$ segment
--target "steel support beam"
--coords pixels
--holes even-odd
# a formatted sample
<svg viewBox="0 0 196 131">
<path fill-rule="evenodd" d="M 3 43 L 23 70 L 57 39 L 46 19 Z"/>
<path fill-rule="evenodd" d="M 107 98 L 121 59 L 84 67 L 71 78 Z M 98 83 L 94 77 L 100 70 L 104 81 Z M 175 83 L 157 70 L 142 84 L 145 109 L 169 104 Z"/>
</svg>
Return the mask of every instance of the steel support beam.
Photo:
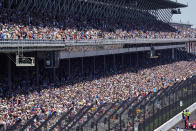
<svg viewBox="0 0 196 131">
<path fill-rule="evenodd" d="M 8 60 L 8 84 L 9 90 L 12 86 L 12 72 L 11 61 L 9 57 Z"/>
</svg>

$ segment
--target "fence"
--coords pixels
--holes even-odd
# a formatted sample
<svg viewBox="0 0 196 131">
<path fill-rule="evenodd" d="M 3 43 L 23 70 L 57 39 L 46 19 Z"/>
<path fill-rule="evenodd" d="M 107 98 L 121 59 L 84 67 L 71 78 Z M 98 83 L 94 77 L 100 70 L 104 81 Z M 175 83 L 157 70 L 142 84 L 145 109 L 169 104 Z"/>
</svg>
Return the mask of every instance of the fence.
<svg viewBox="0 0 196 131">
<path fill-rule="evenodd" d="M 144 105 L 144 112 L 146 111 L 146 107 L 147 108 L 152 111 L 152 115 L 146 118 L 144 117 L 148 114 L 144 113 L 143 122 L 139 123 L 139 128 L 138 126 L 139 131 L 153 130 L 155 129 L 167 121 L 180 112 L 185 109 L 196 101 L 196 76 L 189 78 L 186 80 L 174 85 L 175 86 L 170 87 L 164 91 L 164 92 L 153 99 L 148 105 Z"/>
<path fill-rule="evenodd" d="M 53 131 L 51 130 L 59 129 L 62 131 L 66 130 L 75 131 L 84 131 L 89 130 L 87 131 L 112 130 L 123 130 L 127 129 L 129 130 L 150 131 L 155 129 L 164 123 L 196 101 L 196 75 L 189 78 L 164 89 L 161 89 L 157 91 L 149 93 L 145 95 L 139 95 L 138 97 L 130 98 L 126 100 L 122 101 L 117 101 L 113 103 L 106 103 L 99 106 L 96 105 L 86 106 L 79 110 L 78 113 L 73 116 L 71 114 L 73 108 L 69 111 L 60 117 L 58 121 L 54 125 L 50 125 L 50 119 L 53 119 L 52 116 L 56 117 L 55 114 L 48 118 L 45 122 L 40 125 L 37 130 L 41 130 L 41 127 L 44 127 L 44 130 L 48 130 Z M 33 123 L 33 118 L 25 125 L 24 125 L 21 131 Z"/>
<path fill-rule="evenodd" d="M 50 47 L 60 47 L 69 46 L 86 45 L 108 45 L 125 44 L 147 44 L 152 43 L 150 44 L 165 43 L 175 43 L 192 42 L 196 42 L 196 38 L 183 38 L 181 39 L 121 39 L 123 40 L 117 39 L 119 40 L 112 39 L 108 39 L 100 40 L 102 39 L 92 40 L 35 40 L 37 39 L 30 40 L 26 39 L 22 40 L 2 39 L 0 39 L 0 47 L 16 47 L 20 46 L 25 47 L 31 47 L 36 46 L 41 47 L 45 46 Z"/>
</svg>

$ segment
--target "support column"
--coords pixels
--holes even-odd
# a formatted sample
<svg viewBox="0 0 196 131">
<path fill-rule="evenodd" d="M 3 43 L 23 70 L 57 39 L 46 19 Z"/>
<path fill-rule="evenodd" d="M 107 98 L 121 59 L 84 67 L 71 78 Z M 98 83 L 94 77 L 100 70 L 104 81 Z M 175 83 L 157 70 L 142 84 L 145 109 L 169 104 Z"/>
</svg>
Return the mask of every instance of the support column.
<svg viewBox="0 0 196 131">
<path fill-rule="evenodd" d="M 172 60 L 176 59 L 175 58 L 175 51 L 173 47 L 172 49 Z"/>
<path fill-rule="evenodd" d="M 84 76 L 83 67 L 83 57 L 81 58 L 82 64 L 82 78 Z"/>
<path fill-rule="evenodd" d="M 187 45 L 188 51 L 186 52 L 190 53 L 190 42 L 188 42 Z"/>
<path fill-rule="evenodd" d="M 114 68 L 116 68 L 116 58 L 114 53 L 113 58 L 114 62 L 113 60 L 114 63 Z"/>
<path fill-rule="evenodd" d="M 138 60 L 139 56 L 138 58 L 138 52 L 136 52 L 136 62 L 137 66 L 136 67 L 140 66 L 137 64 L 139 64 Z"/>
<path fill-rule="evenodd" d="M 106 57 L 105 59 L 106 56 L 104 54 L 104 75 L 106 71 Z"/>
<path fill-rule="evenodd" d="M 132 63 L 131 60 L 131 54 L 129 54 L 130 60 L 130 67 Z"/>
<path fill-rule="evenodd" d="M 36 63 L 36 85 L 39 86 L 39 61 L 37 56 L 36 60 L 37 58 Z"/>
<path fill-rule="evenodd" d="M 57 68 L 53 67 L 53 80 L 54 84 L 56 80 L 56 69 Z"/>
<path fill-rule="evenodd" d="M 189 54 L 191 51 L 191 42 L 189 42 L 188 46 L 189 44 Z"/>
<path fill-rule="evenodd" d="M 122 68 L 124 68 L 124 54 L 122 54 Z"/>
<path fill-rule="evenodd" d="M 93 68 L 94 72 L 93 70 L 94 74 L 93 73 L 95 79 L 95 55 L 94 57 L 94 63 L 93 61 L 94 67 L 93 65 L 94 70 Z"/>
<path fill-rule="evenodd" d="M 8 87 L 11 88 L 12 86 L 12 78 L 11 65 L 11 61 L 9 57 L 8 59 Z"/>
<path fill-rule="evenodd" d="M 71 63 L 70 57 L 69 59 L 69 63 L 68 61 L 69 65 L 69 68 L 68 66 L 69 70 L 68 73 L 69 71 L 69 78 L 70 76 L 70 70 L 71 66 L 70 68 L 71 64 L 70 61 Z"/>
</svg>

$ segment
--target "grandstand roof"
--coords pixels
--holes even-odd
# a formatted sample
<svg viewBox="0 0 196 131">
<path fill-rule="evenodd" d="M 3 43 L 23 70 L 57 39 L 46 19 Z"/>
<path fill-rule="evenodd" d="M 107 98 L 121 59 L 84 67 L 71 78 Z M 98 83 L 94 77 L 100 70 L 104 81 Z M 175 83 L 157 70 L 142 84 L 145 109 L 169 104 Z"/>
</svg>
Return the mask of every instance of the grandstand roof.
<svg viewBox="0 0 196 131">
<path fill-rule="evenodd" d="M 187 5 L 180 3 L 169 0 L 127 0 L 127 3 L 131 3 L 136 2 L 138 5 L 137 6 L 142 9 L 153 9 L 151 10 L 157 9 L 161 9 L 176 8 L 180 8 L 187 7 Z"/>
</svg>

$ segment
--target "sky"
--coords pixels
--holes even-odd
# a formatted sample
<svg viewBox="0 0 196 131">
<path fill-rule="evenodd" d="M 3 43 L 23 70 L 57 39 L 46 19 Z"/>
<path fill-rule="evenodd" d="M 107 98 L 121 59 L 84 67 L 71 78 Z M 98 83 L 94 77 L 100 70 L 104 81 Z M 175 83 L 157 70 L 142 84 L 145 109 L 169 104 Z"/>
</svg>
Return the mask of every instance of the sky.
<svg viewBox="0 0 196 131">
<path fill-rule="evenodd" d="M 183 23 L 188 23 L 193 24 L 193 27 L 196 27 L 196 0 L 178 0 L 176 1 L 184 4 L 187 4 L 188 2 L 188 7 L 184 8 L 181 9 L 181 14 L 177 14 L 173 15 L 172 20 L 172 21 L 179 22 L 181 21 Z M 177 0 L 173 0 L 171 1 L 175 1 Z"/>
</svg>

